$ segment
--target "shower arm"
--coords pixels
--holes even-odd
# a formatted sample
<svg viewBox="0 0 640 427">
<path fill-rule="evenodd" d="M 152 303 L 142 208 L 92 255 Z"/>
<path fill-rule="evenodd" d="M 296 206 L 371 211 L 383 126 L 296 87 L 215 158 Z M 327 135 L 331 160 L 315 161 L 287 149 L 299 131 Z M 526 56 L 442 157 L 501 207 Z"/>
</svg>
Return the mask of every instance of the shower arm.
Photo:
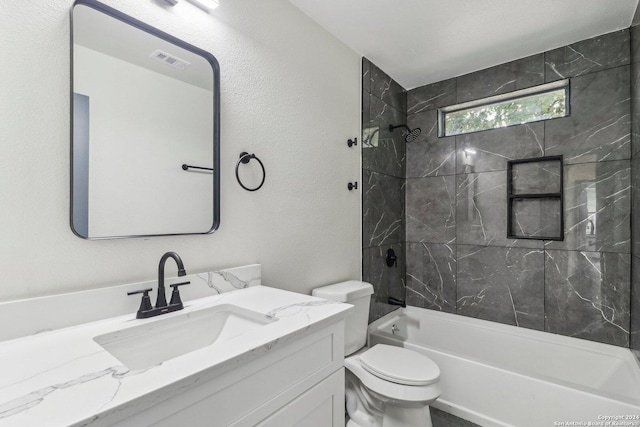
<svg viewBox="0 0 640 427">
<path fill-rule="evenodd" d="M 411 129 L 406 125 L 405 124 L 395 125 L 390 124 L 389 127 L 389 131 L 392 132 L 396 129 L 398 128 L 402 128 L 406 129 L 407 132 L 411 132 Z"/>
</svg>

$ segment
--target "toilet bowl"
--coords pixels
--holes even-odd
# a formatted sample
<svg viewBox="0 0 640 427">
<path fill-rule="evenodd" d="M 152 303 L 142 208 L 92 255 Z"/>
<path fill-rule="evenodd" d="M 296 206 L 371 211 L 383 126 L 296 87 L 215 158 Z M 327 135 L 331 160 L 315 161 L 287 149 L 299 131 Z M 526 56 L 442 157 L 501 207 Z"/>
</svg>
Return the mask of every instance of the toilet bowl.
<svg viewBox="0 0 640 427">
<path fill-rule="evenodd" d="M 429 404 L 439 397 L 441 390 L 439 383 L 440 371 L 436 363 L 426 356 L 408 349 L 382 344 L 378 344 L 370 348 L 365 347 L 370 297 L 374 290 L 369 283 L 357 281 L 349 281 L 314 289 L 312 294 L 322 298 L 354 304 L 354 311 L 345 321 L 345 355 L 346 381 L 345 388 L 347 413 L 350 417 L 346 427 L 409 427 L 413 426 L 432 427 L 429 409 Z"/>
<path fill-rule="evenodd" d="M 365 348 L 355 354 L 345 358 L 346 376 L 346 390 L 347 408 L 350 420 L 347 426 L 354 427 L 382 426 L 387 427 L 414 426 L 431 427 L 429 406 L 441 393 L 439 382 L 440 370 L 432 360 L 422 354 L 403 348 L 380 344 L 371 348 Z"/>
</svg>

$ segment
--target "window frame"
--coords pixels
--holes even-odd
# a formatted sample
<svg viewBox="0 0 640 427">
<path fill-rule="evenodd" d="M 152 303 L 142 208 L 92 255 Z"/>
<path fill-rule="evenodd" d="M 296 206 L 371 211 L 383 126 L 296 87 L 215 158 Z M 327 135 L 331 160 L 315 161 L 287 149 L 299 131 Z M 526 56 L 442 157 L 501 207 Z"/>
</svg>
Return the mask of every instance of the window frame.
<svg viewBox="0 0 640 427">
<path fill-rule="evenodd" d="M 507 93 L 483 98 L 449 106 L 438 108 L 437 113 L 438 137 L 441 138 L 503 128 L 528 123 L 570 116 L 570 78 L 561 80 Z M 502 103 L 525 97 L 544 94 L 555 91 L 561 89 L 565 89 L 565 115 L 563 116 L 546 119 L 535 119 L 519 123 L 515 123 L 510 125 L 476 130 L 454 134 L 445 135 L 445 122 L 447 114 L 489 105 Z"/>
</svg>

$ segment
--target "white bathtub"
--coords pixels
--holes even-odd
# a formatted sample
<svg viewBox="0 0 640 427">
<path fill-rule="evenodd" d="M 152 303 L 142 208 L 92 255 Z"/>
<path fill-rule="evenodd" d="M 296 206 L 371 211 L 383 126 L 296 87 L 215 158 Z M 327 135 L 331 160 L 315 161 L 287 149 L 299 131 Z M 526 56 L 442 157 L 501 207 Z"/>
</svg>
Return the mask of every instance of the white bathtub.
<svg viewBox="0 0 640 427">
<path fill-rule="evenodd" d="M 408 306 L 393 312 L 369 325 L 369 346 L 384 343 L 405 347 L 425 354 L 439 365 L 441 372 L 442 395 L 432 406 L 483 426 L 501 426 L 534 427 L 579 425 L 640 426 L 640 366 L 630 350 L 609 345 Z M 392 333 L 393 324 L 399 328 L 396 334 Z"/>
</svg>

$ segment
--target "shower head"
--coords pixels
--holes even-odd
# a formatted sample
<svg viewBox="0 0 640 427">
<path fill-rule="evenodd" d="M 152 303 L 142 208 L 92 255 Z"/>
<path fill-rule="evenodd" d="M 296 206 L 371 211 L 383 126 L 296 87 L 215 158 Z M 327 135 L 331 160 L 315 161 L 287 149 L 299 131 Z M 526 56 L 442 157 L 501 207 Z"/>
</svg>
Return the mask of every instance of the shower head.
<svg viewBox="0 0 640 427">
<path fill-rule="evenodd" d="M 394 129 L 398 128 L 402 128 L 406 129 L 405 142 L 408 143 L 415 141 L 419 136 L 421 133 L 421 129 L 419 128 L 410 129 L 407 125 L 403 124 L 399 125 L 389 125 L 389 130 L 391 133 Z"/>
<path fill-rule="evenodd" d="M 421 129 L 419 128 L 415 128 L 409 132 L 405 137 L 405 142 L 409 143 L 414 141 L 418 138 L 421 133 Z"/>
</svg>

